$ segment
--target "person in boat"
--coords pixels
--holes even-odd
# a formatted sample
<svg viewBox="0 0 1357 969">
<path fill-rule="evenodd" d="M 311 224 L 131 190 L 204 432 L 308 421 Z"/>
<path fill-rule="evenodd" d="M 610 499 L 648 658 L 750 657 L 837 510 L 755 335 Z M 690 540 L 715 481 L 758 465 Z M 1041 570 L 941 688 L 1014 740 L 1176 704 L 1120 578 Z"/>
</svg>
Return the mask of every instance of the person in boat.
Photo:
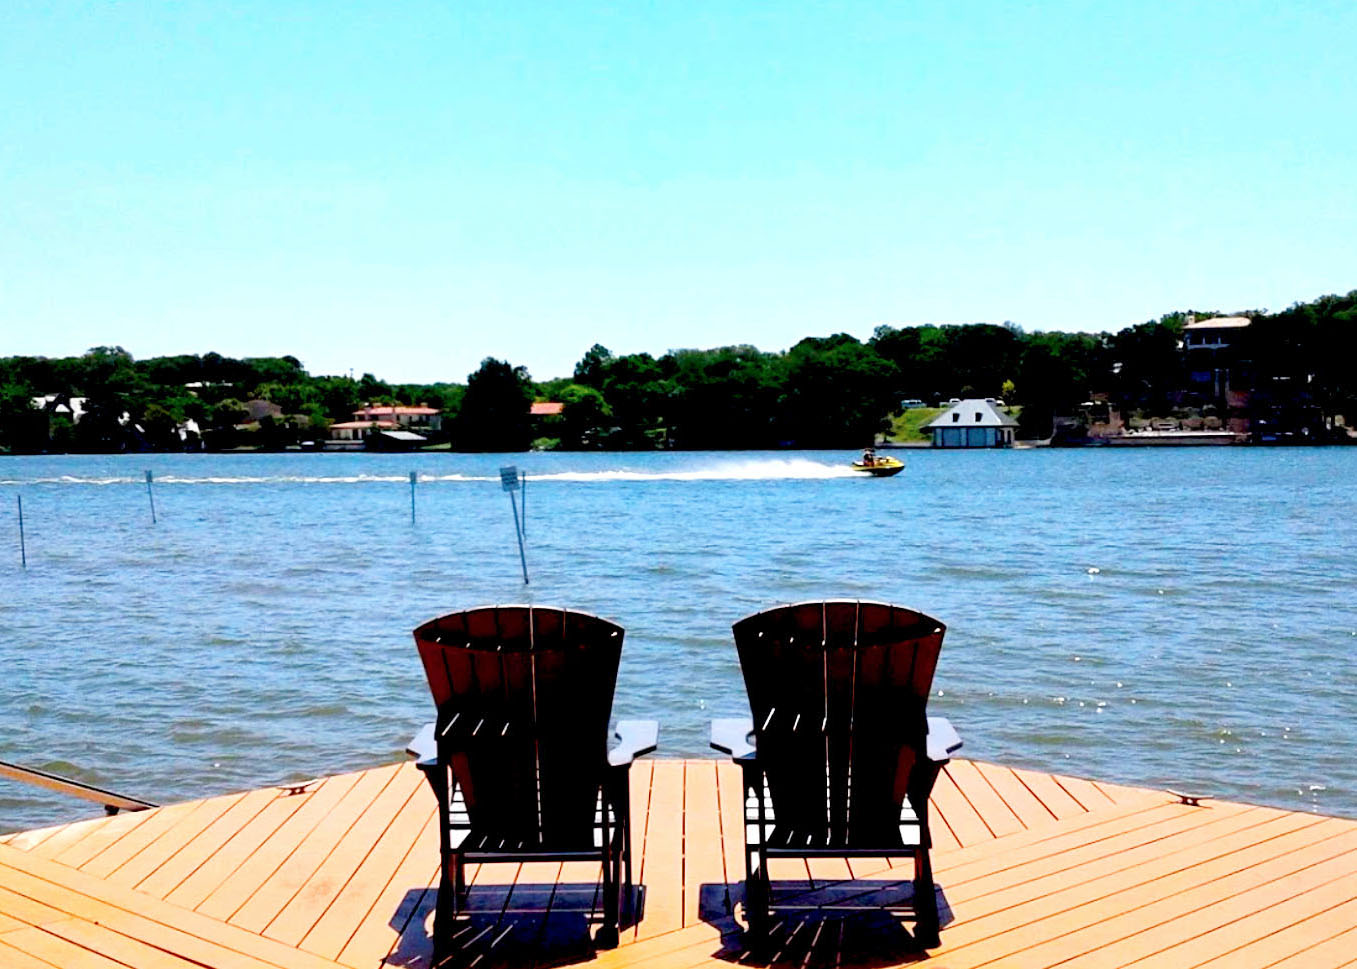
<svg viewBox="0 0 1357 969">
<path fill-rule="evenodd" d="M 863 451 L 861 465 L 869 467 L 874 466 L 876 462 L 875 452 L 872 448 L 868 448 Z"/>
</svg>

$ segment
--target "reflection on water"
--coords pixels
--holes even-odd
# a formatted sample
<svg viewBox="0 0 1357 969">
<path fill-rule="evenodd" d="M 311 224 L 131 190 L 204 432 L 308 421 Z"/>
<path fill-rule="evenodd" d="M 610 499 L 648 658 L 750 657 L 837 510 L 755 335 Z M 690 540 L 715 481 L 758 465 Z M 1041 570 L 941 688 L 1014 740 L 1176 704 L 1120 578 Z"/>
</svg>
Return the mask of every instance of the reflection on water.
<svg viewBox="0 0 1357 969">
<path fill-rule="evenodd" d="M 905 474 L 884 480 L 852 478 L 846 453 L 547 455 L 211 455 L 0 459 L 0 553 L 12 533 L 14 548 L 0 566 L 0 758 L 49 767 L 152 800 L 170 800 L 350 769 L 398 758 L 407 735 L 432 711 L 409 631 L 431 615 L 484 602 L 534 601 L 591 610 L 628 628 L 615 712 L 661 719 L 663 754 L 704 756 L 707 719 L 742 712 L 743 695 L 728 626 L 740 616 L 778 602 L 835 596 L 891 600 L 932 613 L 949 625 L 933 703 L 963 731 L 969 757 L 1357 817 L 1357 731 L 1351 716 L 1354 688 L 1357 450 L 1227 450 L 910 452 Z M 0 781 L 0 829 L 76 817 L 84 806 Z M 526 469 L 529 587 L 522 584 L 510 510 L 496 471 L 509 462 Z M 12 494 L 23 494 L 30 569 L 20 570 Z M 158 524 L 151 526 L 143 477 L 154 470 Z M 419 473 L 413 525 L 408 473 Z"/>
</svg>

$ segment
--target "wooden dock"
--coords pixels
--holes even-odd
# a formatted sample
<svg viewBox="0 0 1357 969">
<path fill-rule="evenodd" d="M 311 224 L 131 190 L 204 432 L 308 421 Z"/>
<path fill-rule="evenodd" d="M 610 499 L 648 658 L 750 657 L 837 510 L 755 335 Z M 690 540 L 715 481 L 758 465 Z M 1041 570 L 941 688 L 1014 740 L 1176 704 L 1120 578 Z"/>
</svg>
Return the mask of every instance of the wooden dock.
<svg viewBox="0 0 1357 969">
<path fill-rule="evenodd" d="M 934 791 L 935 865 L 944 903 L 943 946 L 924 957 L 911 951 L 906 929 L 879 914 L 807 913 L 780 923 L 772 950 L 757 957 L 742 951 L 736 918 L 743 869 L 738 772 L 725 761 L 662 759 L 638 762 L 633 771 L 634 849 L 644 917 L 626 928 L 618 950 L 594 954 L 588 940 L 598 881 L 597 865 L 543 863 L 469 868 L 471 909 L 453 963 L 466 966 L 592 966 L 682 969 L 729 964 L 881 967 L 915 961 L 956 969 L 978 966 L 1165 969 L 1357 966 L 1357 821 L 1210 800 L 1194 808 L 1165 793 L 967 761 L 953 761 Z M 321 779 L 301 790 L 266 788 L 0 837 L 0 967 L 7 969 L 226 969 L 320 969 L 429 966 L 428 924 L 435 893 L 438 843 L 433 800 L 412 766 L 400 764 Z M 809 900 L 889 896 L 909 873 L 880 860 L 794 862 L 771 871 L 780 888 Z"/>
</svg>

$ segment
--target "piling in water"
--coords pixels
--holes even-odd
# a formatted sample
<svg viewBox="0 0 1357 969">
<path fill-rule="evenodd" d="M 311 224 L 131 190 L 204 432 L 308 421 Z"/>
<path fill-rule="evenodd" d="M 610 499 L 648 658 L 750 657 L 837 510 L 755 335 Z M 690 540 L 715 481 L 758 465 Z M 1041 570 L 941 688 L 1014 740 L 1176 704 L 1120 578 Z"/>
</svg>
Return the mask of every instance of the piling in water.
<svg viewBox="0 0 1357 969">
<path fill-rule="evenodd" d="M 409 472 L 410 494 L 410 505 L 411 523 L 414 524 L 416 520 L 416 505 L 415 496 L 417 476 L 415 471 Z"/>
<path fill-rule="evenodd" d="M 21 552 L 21 563 L 23 568 L 26 569 L 26 544 L 24 530 L 22 499 L 21 495 L 16 495 L 18 510 L 18 521 Z"/>
<path fill-rule="evenodd" d="M 152 520 L 153 525 L 157 523 L 152 486 L 152 470 L 146 470 L 145 475 L 146 485 Z"/>
<path fill-rule="evenodd" d="M 519 484 L 522 496 L 522 520 L 520 533 L 525 539 L 526 535 L 526 485 L 527 475 L 525 470 L 519 473 Z"/>
<path fill-rule="evenodd" d="M 502 489 L 509 493 L 513 512 L 515 531 L 518 542 L 522 569 L 525 585 L 529 584 L 524 545 L 524 533 L 523 526 L 520 521 L 515 493 L 521 485 L 519 473 L 515 466 L 509 466 L 500 468 Z"/>
</svg>

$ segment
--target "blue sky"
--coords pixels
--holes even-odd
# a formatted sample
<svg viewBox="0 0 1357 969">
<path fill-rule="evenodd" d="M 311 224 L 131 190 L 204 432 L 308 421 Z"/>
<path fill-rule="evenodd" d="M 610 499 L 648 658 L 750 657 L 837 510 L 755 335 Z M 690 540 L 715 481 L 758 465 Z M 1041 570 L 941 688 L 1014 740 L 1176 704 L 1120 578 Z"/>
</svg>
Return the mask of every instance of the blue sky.
<svg viewBox="0 0 1357 969">
<path fill-rule="evenodd" d="M 393 381 L 463 380 L 489 354 L 527 366 L 536 378 L 566 375 L 594 341 L 621 353 L 745 343 L 776 351 L 807 335 L 869 334 L 878 323 L 1012 321 L 1028 329 L 1115 329 L 1179 308 L 1269 308 L 1357 287 L 1357 87 L 1351 65 L 1357 3 L 660 3 L 9 2 L 0 5 L 0 353 L 58 356 L 118 343 L 137 356 L 215 351 L 234 356 L 295 353 L 313 373 L 373 372 Z"/>
</svg>

